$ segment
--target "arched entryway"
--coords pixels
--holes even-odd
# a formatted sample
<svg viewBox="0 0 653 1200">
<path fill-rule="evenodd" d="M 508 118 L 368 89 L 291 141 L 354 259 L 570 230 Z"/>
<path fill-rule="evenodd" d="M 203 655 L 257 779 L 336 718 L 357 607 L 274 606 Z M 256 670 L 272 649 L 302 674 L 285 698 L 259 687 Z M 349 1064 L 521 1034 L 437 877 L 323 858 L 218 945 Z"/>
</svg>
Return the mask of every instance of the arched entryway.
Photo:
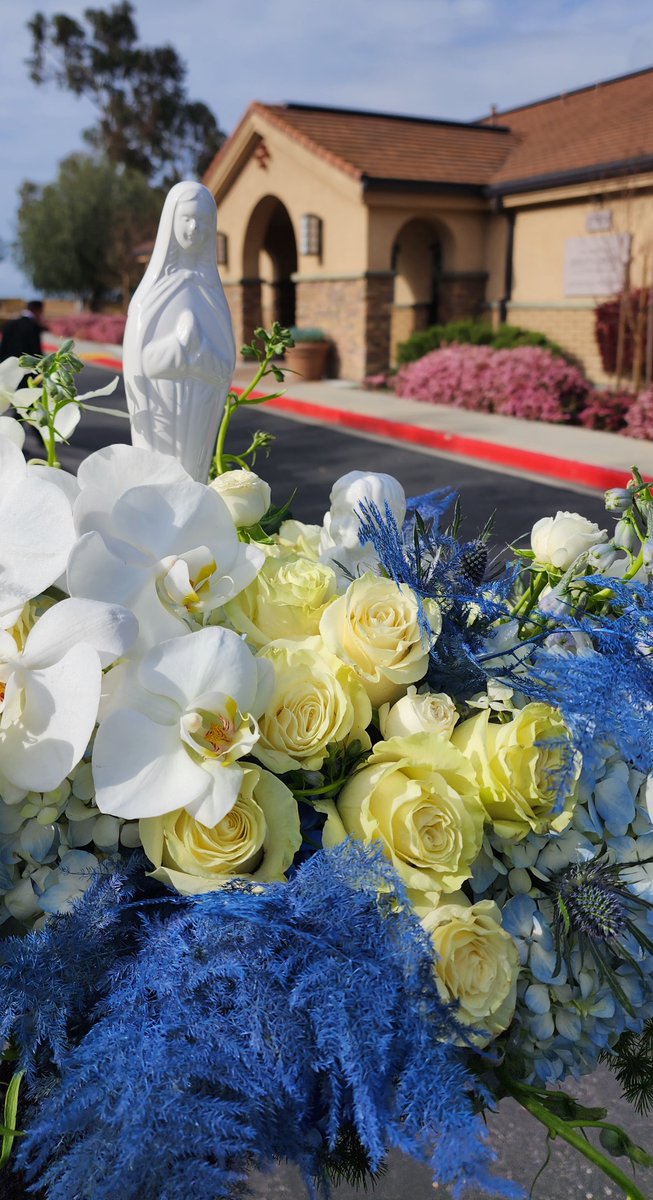
<svg viewBox="0 0 653 1200">
<path fill-rule="evenodd" d="M 262 325 L 268 329 L 274 320 L 285 326 L 295 325 L 295 285 L 292 277 L 297 270 L 297 249 L 294 228 L 287 209 L 277 197 L 270 195 L 260 200 L 251 214 L 245 238 L 243 256 L 243 279 L 250 293 L 249 319 L 252 326 Z"/>
<path fill-rule="evenodd" d="M 397 343 L 406 340 L 411 333 L 437 323 L 442 319 L 442 277 L 451 253 L 451 235 L 442 223 L 415 217 L 404 224 L 395 238 L 392 250 L 392 268 L 395 275 L 391 338 L 394 356 Z"/>
</svg>

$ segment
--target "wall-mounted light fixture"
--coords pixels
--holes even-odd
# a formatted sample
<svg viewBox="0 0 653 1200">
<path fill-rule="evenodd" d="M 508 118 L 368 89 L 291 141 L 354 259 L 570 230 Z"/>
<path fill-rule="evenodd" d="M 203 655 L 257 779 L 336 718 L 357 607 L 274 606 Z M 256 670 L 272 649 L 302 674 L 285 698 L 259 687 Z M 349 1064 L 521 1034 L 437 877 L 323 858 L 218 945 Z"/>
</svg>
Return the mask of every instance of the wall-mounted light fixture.
<svg viewBox="0 0 653 1200">
<path fill-rule="evenodd" d="M 217 265 L 225 267 L 228 265 L 228 239 L 226 234 L 218 230 L 217 237 Z"/>
<path fill-rule="evenodd" d="M 300 237 L 300 254 L 321 257 L 322 249 L 322 221 L 320 217 L 314 214 L 303 214 L 301 218 Z"/>
</svg>

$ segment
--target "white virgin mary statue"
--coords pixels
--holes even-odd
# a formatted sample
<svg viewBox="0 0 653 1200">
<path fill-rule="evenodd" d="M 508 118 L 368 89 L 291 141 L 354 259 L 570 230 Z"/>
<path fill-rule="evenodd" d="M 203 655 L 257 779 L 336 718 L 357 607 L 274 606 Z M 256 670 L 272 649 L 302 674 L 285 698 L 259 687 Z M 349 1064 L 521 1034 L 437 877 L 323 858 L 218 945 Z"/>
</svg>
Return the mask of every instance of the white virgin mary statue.
<svg viewBox="0 0 653 1200">
<path fill-rule="evenodd" d="M 206 481 L 235 361 L 235 347 L 230 315 L 217 268 L 217 210 L 209 189 L 194 181 L 176 183 L 166 198 L 150 263 L 129 307 L 123 350 L 123 369 L 133 444 L 174 456 L 196 480 Z"/>
</svg>

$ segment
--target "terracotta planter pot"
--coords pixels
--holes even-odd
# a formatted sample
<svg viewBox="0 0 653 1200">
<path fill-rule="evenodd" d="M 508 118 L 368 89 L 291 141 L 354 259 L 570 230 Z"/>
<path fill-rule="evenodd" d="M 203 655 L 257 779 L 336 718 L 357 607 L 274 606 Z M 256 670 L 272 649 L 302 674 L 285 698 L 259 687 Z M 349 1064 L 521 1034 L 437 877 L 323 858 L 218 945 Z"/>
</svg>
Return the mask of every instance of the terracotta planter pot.
<svg viewBox="0 0 653 1200">
<path fill-rule="evenodd" d="M 324 378 L 327 358 L 331 343 L 324 341 L 322 342 L 302 342 L 286 350 L 284 365 L 304 380 L 318 380 Z"/>
</svg>

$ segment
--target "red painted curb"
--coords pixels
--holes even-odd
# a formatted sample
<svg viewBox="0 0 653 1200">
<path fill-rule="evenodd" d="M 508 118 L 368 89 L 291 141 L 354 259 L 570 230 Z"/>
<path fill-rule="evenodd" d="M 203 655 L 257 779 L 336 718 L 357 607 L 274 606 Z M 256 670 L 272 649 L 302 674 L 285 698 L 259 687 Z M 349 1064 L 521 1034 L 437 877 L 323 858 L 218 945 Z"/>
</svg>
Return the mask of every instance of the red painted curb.
<svg viewBox="0 0 653 1200">
<path fill-rule="evenodd" d="M 321 423 L 338 426 L 482 462 L 577 484 L 601 491 L 611 487 L 623 487 L 629 476 L 628 472 L 564 458 L 512 446 L 427 428 L 404 422 L 364 414 L 285 396 L 266 402 L 266 407 L 282 412 L 293 413 Z M 122 360 L 112 356 L 93 353 L 80 355 L 84 360 L 122 373 Z M 57 349 L 56 344 L 45 342 L 47 351 Z M 261 398 L 265 393 L 254 392 L 252 397 Z M 243 388 L 234 388 L 239 393 Z"/>
<path fill-rule="evenodd" d="M 578 484 L 601 491 L 611 487 L 622 487 L 630 476 L 628 472 L 562 458 L 516 447 L 436 430 L 426 429 L 412 424 L 329 407 L 286 396 L 267 402 L 266 407 L 294 413 L 328 424 L 338 425 L 389 439 L 413 444 L 472 459 Z"/>
</svg>

